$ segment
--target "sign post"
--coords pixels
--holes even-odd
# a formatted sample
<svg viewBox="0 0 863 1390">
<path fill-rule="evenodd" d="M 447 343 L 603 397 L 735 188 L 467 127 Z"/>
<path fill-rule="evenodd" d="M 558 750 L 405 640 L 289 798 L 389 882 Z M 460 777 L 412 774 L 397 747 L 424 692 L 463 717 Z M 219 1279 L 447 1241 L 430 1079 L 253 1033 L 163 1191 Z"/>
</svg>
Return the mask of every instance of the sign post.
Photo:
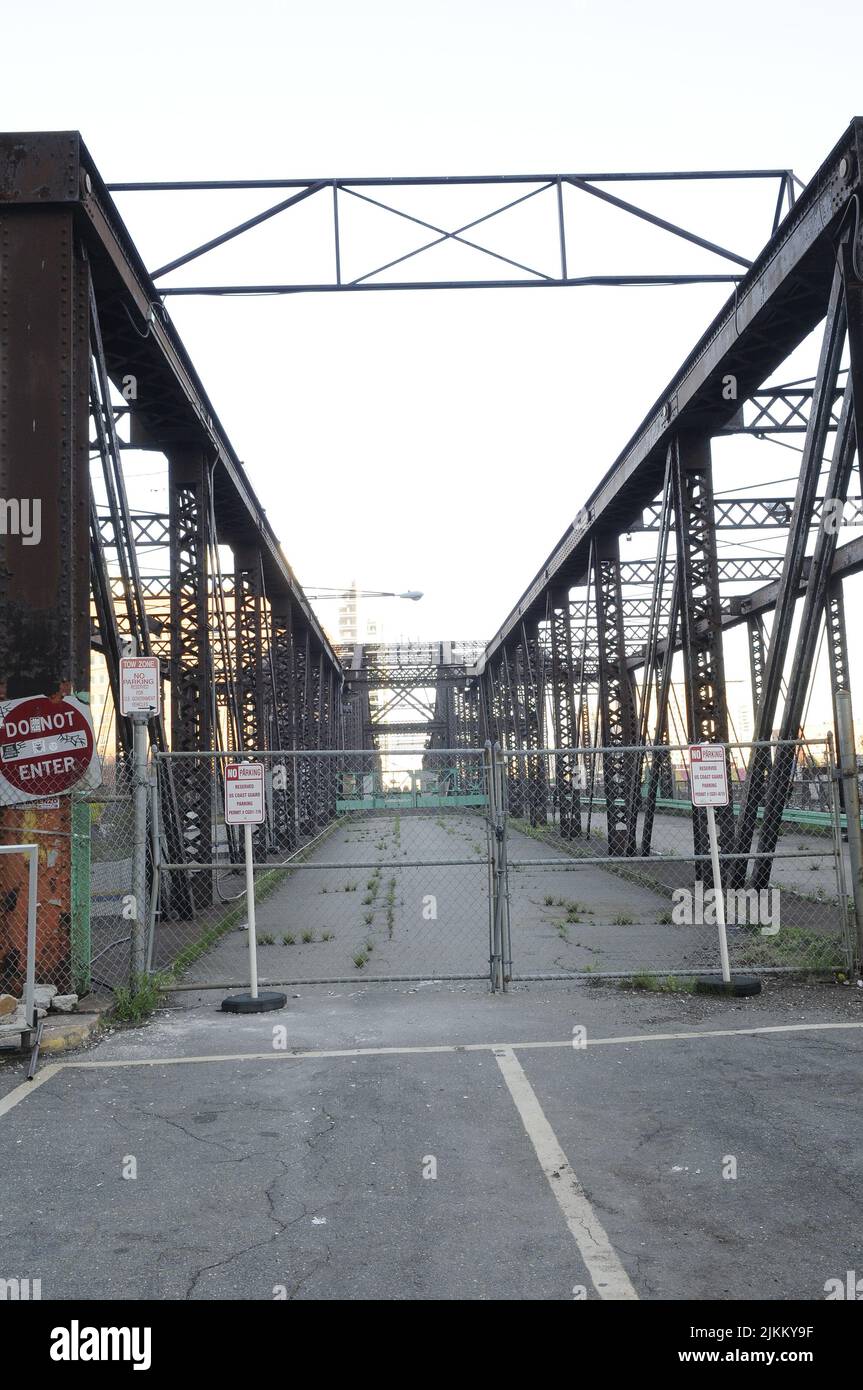
<svg viewBox="0 0 863 1390">
<path fill-rule="evenodd" d="M 226 997 L 222 1002 L 222 1010 L 237 1013 L 256 1013 L 283 1008 L 287 1003 L 286 994 L 275 992 L 259 992 L 258 985 L 252 826 L 265 822 L 264 764 L 252 762 L 233 762 L 227 764 L 225 770 L 225 825 L 244 825 L 245 872 L 250 974 L 250 993 Z"/>
<path fill-rule="evenodd" d="M 161 705 L 161 666 L 158 656 L 129 656 L 120 658 L 120 714 L 130 720 L 132 727 L 133 751 L 134 842 L 133 849 L 133 893 L 136 913 L 132 923 L 131 966 L 133 985 L 142 978 L 146 970 L 145 936 L 147 917 L 147 817 L 149 736 L 148 727 L 150 718 L 158 716 Z"/>
<path fill-rule="evenodd" d="M 721 993 L 752 994 L 760 992 L 760 982 L 754 977 L 740 977 L 732 984 L 728 951 L 725 900 L 721 876 L 715 807 L 729 805 L 729 793 L 725 745 L 719 744 L 702 744 L 689 747 L 691 800 L 693 807 L 706 808 L 706 813 L 714 890 L 722 980 Z M 717 992 L 715 979 L 705 976 L 696 981 L 699 992 Z"/>
</svg>

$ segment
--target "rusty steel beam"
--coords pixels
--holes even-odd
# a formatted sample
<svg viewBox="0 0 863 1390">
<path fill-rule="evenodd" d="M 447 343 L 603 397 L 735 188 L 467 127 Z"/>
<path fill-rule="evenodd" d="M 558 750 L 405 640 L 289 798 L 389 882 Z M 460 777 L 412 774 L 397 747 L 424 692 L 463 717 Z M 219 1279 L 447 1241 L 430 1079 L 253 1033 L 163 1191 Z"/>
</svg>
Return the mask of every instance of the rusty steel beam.
<svg viewBox="0 0 863 1390">
<path fill-rule="evenodd" d="M 55 141 L 38 161 L 23 154 L 13 163 L 0 149 L 0 493 L 6 510 L 0 536 L 0 699 L 73 694 L 89 699 L 90 592 L 89 483 L 89 266 L 75 234 L 74 204 L 79 192 L 77 167 L 63 161 Z M 78 841 L 72 838 L 73 812 L 70 796 L 64 794 L 52 808 L 0 807 L 0 836 L 5 844 L 26 841 L 29 831 L 38 828 L 40 910 L 37 943 L 37 978 L 54 982 L 63 991 L 74 986 L 73 938 L 78 928 L 71 892 Z M 0 924 L 0 986 L 23 973 L 27 914 L 27 887 L 24 855 L 4 857 L 2 920 Z M 34 191 L 41 186 L 53 202 L 38 208 L 9 196 L 17 187 Z M 17 526 L 9 505 L 18 505 Z"/>
</svg>

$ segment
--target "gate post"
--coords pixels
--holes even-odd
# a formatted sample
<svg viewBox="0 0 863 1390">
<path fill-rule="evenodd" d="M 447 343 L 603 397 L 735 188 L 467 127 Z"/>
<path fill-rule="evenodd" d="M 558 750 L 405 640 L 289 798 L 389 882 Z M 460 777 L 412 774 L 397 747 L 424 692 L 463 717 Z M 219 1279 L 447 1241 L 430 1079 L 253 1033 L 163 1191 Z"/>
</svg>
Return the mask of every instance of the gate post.
<svg viewBox="0 0 863 1390">
<path fill-rule="evenodd" d="M 504 773 L 505 759 L 499 743 L 485 742 L 485 761 L 489 792 L 489 818 L 491 827 L 490 886 L 490 984 L 493 992 L 505 992 L 511 972 L 511 948 L 509 924 L 506 843 L 506 813 L 504 797 Z"/>
<path fill-rule="evenodd" d="M 491 855 L 489 862 L 489 948 L 490 984 L 492 992 L 503 992 L 505 988 L 504 953 L 504 891 L 503 874 L 505 865 L 501 766 L 500 745 L 487 740 L 484 747 L 484 759 L 488 789 Z"/>
<path fill-rule="evenodd" d="M 505 757 L 500 745 L 496 743 L 493 755 L 497 778 L 500 834 L 499 849 L 499 879 L 498 890 L 501 918 L 502 990 L 506 992 L 512 973 L 512 960 L 509 899 L 508 868 L 508 809 L 505 773 Z"/>
</svg>

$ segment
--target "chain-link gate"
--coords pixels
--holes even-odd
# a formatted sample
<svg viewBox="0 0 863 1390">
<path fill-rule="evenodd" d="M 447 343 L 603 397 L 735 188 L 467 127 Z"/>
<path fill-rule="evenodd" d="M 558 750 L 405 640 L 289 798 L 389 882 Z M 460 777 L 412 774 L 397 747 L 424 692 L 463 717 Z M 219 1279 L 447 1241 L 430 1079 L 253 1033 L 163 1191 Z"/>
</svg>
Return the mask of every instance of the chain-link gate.
<svg viewBox="0 0 863 1390">
<path fill-rule="evenodd" d="M 705 815 L 691 806 L 687 749 L 664 746 L 626 749 L 505 750 L 497 755 L 506 808 L 506 859 L 512 960 L 504 964 L 513 979 L 583 976 L 686 976 L 719 970 L 715 901 Z M 716 812 L 731 967 L 761 971 L 850 969 L 854 948 L 849 900 L 850 867 L 843 841 L 845 827 L 830 744 L 826 741 L 727 746 L 731 804 Z M 762 796 L 745 798 L 747 776 L 762 778 Z"/>
<path fill-rule="evenodd" d="M 686 750 L 665 746 L 634 749 L 468 750 L 389 754 L 331 750 L 256 753 L 266 770 L 266 822 L 253 833 L 261 984 L 371 980 L 488 979 L 499 989 L 510 979 L 693 974 L 718 969 L 718 946 L 706 830 L 690 804 Z M 136 963 L 183 986 L 246 987 L 248 968 L 242 830 L 223 821 L 224 765 L 238 754 L 158 754 L 149 770 L 124 761 L 103 763 L 101 784 L 52 803 L 6 808 L 5 841 L 40 848 L 36 983 L 52 984 L 62 994 L 129 984 Z M 731 967 L 760 971 L 850 969 L 855 964 L 854 919 L 849 898 L 855 881 L 840 794 L 853 795 L 854 772 L 839 783 L 828 741 L 794 743 L 727 747 L 732 805 L 717 814 Z M 22 999 L 26 972 L 27 892 L 23 857 L 0 855 L 0 992 Z M 762 795 L 745 797 L 753 772 L 761 778 Z M 149 816 L 140 792 L 149 782 Z"/>
<path fill-rule="evenodd" d="M 239 756 L 265 764 L 266 822 L 253 830 L 257 915 L 258 969 L 261 985 L 366 980 L 488 979 L 492 914 L 491 841 L 486 757 L 481 749 L 388 754 L 334 750 L 243 754 L 159 754 L 154 805 L 176 805 L 182 843 L 162 824 L 157 828 L 152 920 L 146 950 L 148 968 L 170 972 L 185 986 L 242 986 L 249 982 L 242 828 L 225 824 L 223 782 L 226 763 Z"/>
</svg>

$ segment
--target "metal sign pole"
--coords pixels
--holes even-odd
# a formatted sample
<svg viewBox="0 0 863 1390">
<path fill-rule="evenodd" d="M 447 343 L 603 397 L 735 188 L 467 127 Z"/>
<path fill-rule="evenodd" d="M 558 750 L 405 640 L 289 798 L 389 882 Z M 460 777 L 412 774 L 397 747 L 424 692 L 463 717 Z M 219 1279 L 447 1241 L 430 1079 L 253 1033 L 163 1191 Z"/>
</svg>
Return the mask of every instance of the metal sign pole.
<svg viewBox="0 0 863 1390">
<path fill-rule="evenodd" d="M 709 841 L 713 875 L 722 977 L 725 984 L 729 985 L 731 980 L 727 940 L 724 892 L 721 880 L 718 841 L 714 806 L 711 804 L 706 807 Z"/>
<path fill-rule="evenodd" d="M 757 976 L 736 974 L 732 980 L 727 937 L 726 905 L 722 881 L 715 811 L 716 805 L 727 806 L 730 800 L 727 765 L 728 747 L 718 744 L 690 745 L 690 793 L 693 812 L 698 808 L 704 809 L 706 813 L 721 968 L 721 981 L 713 975 L 699 976 L 696 981 L 696 991 L 702 993 L 718 993 L 740 997 L 758 994 L 761 990 L 761 983 Z"/>
<path fill-rule="evenodd" d="M 258 988 L 255 905 L 253 857 L 252 823 L 246 821 L 244 828 L 246 897 L 248 922 L 248 936 L 250 971 L 250 993 L 253 1000 L 258 1001 Z"/>
<path fill-rule="evenodd" d="M 226 825 L 242 825 L 244 832 L 245 881 L 250 975 L 250 990 L 248 994 L 240 994 L 226 997 L 221 1004 L 222 1011 L 236 1013 L 258 1013 L 285 1008 L 288 998 L 283 992 L 259 991 L 257 962 L 256 919 L 252 826 L 266 823 L 266 792 L 263 764 L 250 761 L 226 764 L 224 785 Z"/>
<path fill-rule="evenodd" d="M 131 715 L 133 730 L 133 817 L 134 827 L 132 889 L 134 904 L 134 913 L 131 923 L 131 941 L 130 962 L 131 986 L 133 993 L 138 990 L 145 972 L 145 935 L 147 919 L 147 849 L 148 753 L 149 748 L 148 727 L 148 715 L 141 713 Z"/>
</svg>

